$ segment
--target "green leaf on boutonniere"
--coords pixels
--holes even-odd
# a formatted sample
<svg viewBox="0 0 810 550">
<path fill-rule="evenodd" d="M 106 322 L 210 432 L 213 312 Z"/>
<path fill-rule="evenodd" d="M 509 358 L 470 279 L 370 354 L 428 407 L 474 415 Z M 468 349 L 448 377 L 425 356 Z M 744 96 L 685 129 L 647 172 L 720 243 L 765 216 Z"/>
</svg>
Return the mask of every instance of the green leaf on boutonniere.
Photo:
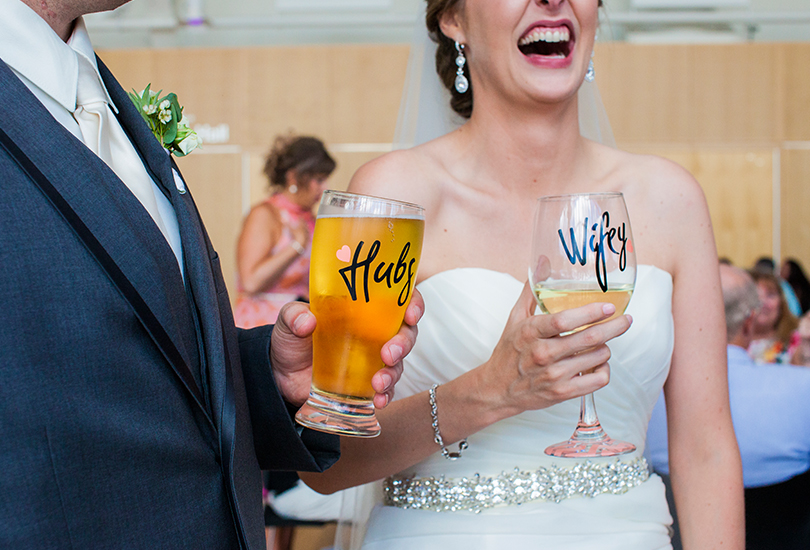
<svg viewBox="0 0 810 550">
<path fill-rule="evenodd" d="M 202 144 L 201 140 L 189 126 L 182 114 L 183 109 L 179 104 L 176 94 L 170 93 L 161 97 L 162 90 L 158 92 L 151 91 L 151 83 L 140 94 L 134 91 L 128 94 L 131 100 L 161 145 L 174 155 L 179 157 L 184 156 Z"/>
</svg>

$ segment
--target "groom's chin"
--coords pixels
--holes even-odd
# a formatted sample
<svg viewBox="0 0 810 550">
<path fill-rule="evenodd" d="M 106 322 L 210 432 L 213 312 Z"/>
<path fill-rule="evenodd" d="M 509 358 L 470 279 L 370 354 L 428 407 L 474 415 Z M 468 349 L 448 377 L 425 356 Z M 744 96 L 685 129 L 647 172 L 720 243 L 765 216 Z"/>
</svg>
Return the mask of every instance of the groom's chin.
<svg viewBox="0 0 810 550">
<path fill-rule="evenodd" d="M 87 14 L 110 11 L 114 10 L 130 1 L 131 0 L 64 0 L 70 3 L 82 14 Z"/>
</svg>

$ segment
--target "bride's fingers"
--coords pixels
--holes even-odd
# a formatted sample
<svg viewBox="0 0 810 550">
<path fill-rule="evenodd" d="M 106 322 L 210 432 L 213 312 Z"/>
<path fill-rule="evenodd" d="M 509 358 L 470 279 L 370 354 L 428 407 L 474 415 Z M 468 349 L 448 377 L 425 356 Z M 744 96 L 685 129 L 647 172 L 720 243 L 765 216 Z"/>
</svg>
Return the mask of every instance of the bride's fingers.
<svg viewBox="0 0 810 550">
<path fill-rule="evenodd" d="M 611 354 L 607 345 L 603 343 L 575 353 L 571 353 L 571 347 L 565 343 L 563 339 L 555 339 L 543 345 L 538 344 L 531 351 L 531 358 L 535 376 L 539 376 L 550 384 L 564 383 L 581 373 L 586 373 L 590 372 L 599 365 L 607 362 L 610 358 Z"/>
<path fill-rule="evenodd" d="M 599 302 L 549 315 L 538 315 L 530 321 L 537 330 L 536 336 L 540 338 L 548 338 L 574 330 L 584 326 L 589 325 L 603 321 L 615 314 L 616 310 L 613 304 Z"/>
<path fill-rule="evenodd" d="M 546 365 L 535 363 L 523 363 L 520 377 L 509 385 L 510 405 L 522 410 L 533 410 L 540 409 L 593 392 L 603 387 L 609 382 L 610 374 L 608 363 L 610 352 L 605 345 Z"/>
<path fill-rule="evenodd" d="M 585 350 L 605 343 L 612 339 L 617 337 L 626 332 L 631 326 L 633 321 L 631 315 L 623 315 L 614 319 L 593 325 L 583 330 L 565 335 L 561 339 L 570 344 L 570 346 L 576 350 Z"/>
<path fill-rule="evenodd" d="M 560 402 L 587 394 L 602 388 L 609 382 L 610 372 L 608 361 L 610 353 L 606 346 L 602 346 L 559 361 L 552 366 L 543 368 L 534 374 L 536 386 L 546 389 L 540 394 L 550 402 L 546 405 Z"/>
<path fill-rule="evenodd" d="M 546 330 L 541 326 L 534 326 L 529 330 L 533 333 L 527 336 L 531 343 L 534 362 L 539 365 L 549 365 L 571 357 L 580 356 L 580 360 L 594 360 L 589 353 L 595 351 L 608 354 L 594 365 L 609 359 L 609 350 L 605 345 L 608 341 L 624 333 L 630 326 L 633 320 L 629 315 L 624 315 L 606 322 L 593 325 L 581 331 L 554 338 L 541 337 L 538 335 Z"/>
<path fill-rule="evenodd" d="M 569 388 L 570 398 L 580 397 L 596 391 L 604 387 L 608 384 L 610 377 L 610 369 L 608 363 L 603 363 L 595 367 L 591 372 L 574 375 L 569 382 Z"/>
</svg>

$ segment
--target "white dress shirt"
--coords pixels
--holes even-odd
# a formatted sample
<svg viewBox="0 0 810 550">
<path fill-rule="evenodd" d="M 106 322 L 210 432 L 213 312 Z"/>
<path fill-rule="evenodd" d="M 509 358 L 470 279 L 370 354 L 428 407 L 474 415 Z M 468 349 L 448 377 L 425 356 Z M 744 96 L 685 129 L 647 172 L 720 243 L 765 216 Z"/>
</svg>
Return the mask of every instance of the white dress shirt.
<svg viewBox="0 0 810 550">
<path fill-rule="evenodd" d="M 66 44 L 40 16 L 20 0 L 0 0 L 0 57 L 42 103 L 57 121 L 79 140 L 84 141 L 79 126 L 72 114 L 76 109 L 76 102 L 79 66 L 77 55 L 83 55 L 98 72 L 96 58 L 82 17 L 77 20 L 70 38 Z M 164 235 L 173 251 L 183 274 L 182 247 L 176 215 L 171 204 L 155 182 L 150 179 L 159 214 L 162 219 L 165 231 Z M 117 114 L 117 108 L 104 88 L 110 108 Z M 119 123 L 113 118 L 114 125 Z"/>
</svg>

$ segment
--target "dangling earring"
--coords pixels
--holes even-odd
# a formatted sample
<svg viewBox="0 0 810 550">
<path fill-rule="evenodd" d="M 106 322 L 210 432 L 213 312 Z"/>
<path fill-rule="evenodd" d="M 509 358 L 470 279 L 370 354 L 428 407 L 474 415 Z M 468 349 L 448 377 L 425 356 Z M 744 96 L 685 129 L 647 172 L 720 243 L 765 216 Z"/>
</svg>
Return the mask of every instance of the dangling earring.
<svg viewBox="0 0 810 550">
<path fill-rule="evenodd" d="M 592 59 L 593 55 L 594 54 L 592 54 L 584 79 L 588 82 L 593 82 L 595 78 L 594 64 Z"/>
<path fill-rule="evenodd" d="M 457 69 L 454 85 L 455 88 L 458 93 L 463 94 L 467 92 L 469 88 L 469 82 L 465 75 L 464 76 L 463 68 L 466 63 L 466 59 L 463 50 L 465 46 L 457 41 L 455 43 L 455 47 L 458 53 L 455 62 L 458 68 Z"/>
<path fill-rule="evenodd" d="M 296 184 L 291 184 L 288 188 L 289 192 L 293 194 L 295 194 L 298 192 L 298 188 Z"/>
</svg>

